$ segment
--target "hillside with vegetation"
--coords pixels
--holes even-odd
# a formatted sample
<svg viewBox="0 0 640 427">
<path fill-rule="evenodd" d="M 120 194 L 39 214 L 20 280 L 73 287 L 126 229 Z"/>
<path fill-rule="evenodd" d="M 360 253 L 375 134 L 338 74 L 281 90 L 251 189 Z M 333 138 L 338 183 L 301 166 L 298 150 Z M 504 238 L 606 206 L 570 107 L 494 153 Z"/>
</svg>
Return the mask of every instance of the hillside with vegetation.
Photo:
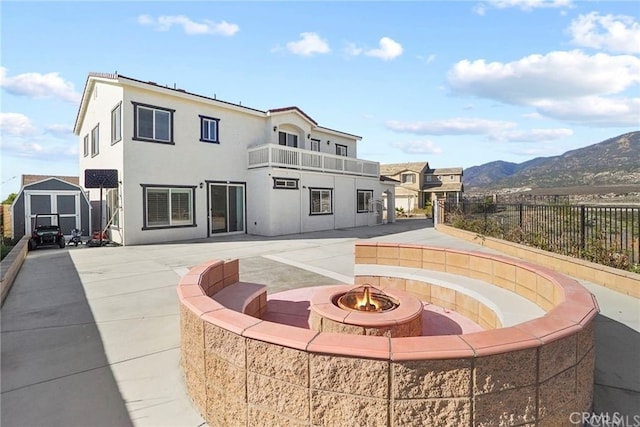
<svg viewBox="0 0 640 427">
<path fill-rule="evenodd" d="M 465 169 L 463 180 L 466 194 L 507 193 L 515 193 L 528 192 L 532 194 L 596 194 L 617 193 L 621 194 L 640 193 L 640 131 L 634 131 L 582 148 L 570 151 L 558 156 L 537 158 L 521 163 L 497 161 Z"/>
</svg>

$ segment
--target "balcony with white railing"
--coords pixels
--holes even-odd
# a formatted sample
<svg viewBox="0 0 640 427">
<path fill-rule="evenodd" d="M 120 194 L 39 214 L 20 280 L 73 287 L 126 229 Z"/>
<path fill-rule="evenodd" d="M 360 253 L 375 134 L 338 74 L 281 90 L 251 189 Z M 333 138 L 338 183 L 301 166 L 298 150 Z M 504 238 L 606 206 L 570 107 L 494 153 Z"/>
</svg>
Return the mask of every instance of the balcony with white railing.
<svg viewBox="0 0 640 427">
<path fill-rule="evenodd" d="M 248 168 L 277 167 L 333 173 L 378 177 L 379 175 L 379 163 L 348 157 L 329 154 L 308 150 L 273 144 L 266 144 L 248 148 Z"/>
</svg>

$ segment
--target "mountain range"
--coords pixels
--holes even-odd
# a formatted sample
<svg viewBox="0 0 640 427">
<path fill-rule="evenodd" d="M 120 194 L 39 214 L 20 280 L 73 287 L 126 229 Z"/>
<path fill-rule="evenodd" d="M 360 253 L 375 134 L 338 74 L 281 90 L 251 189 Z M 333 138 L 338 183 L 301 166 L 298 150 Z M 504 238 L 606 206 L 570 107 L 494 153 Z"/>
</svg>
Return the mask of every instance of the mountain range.
<svg viewBox="0 0 640 427">
<path fill-rule="evenodd" d="M 521 163 L 515 163 L 503 161 L 496 161 L 465 169 L 463 173 L 463 181 L 466 193 L 503 190 L 508 189 L 535 189 L 589 186 L 594 187 L 624 187 L 631 191 L 640 191 L 640 131 L 634 131 L 585 147 L 567 152 L 558 156 L 540 157 Z"/>
</svg>

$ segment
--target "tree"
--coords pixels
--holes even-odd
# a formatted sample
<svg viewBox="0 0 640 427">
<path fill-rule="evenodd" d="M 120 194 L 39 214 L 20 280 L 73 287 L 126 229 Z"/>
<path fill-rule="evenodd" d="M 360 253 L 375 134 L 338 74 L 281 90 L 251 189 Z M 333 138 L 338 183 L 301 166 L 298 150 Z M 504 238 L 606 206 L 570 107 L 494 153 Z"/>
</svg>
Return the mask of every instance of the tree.
<svg viewBox="0 0 640 427">
<path fill-rule="evenodd" d="M 19 195 L 16 193 L 10 193 L 4 201 L 2 201 L 2 204 L 12 204 L 17 197 Z"/>
</svg>

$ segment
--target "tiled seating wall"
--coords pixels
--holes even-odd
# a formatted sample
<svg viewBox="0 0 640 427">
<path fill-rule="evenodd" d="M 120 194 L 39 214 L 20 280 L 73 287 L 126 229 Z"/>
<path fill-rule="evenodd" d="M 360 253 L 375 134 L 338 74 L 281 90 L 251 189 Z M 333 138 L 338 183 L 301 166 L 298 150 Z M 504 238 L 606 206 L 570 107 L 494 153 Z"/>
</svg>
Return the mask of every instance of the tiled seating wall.
<svg viewBox="0 0 640 427">
<path fill-rule="evenodd" d="M 460 335 L 394 338 L 327 333 L 270 322 L 226 308 L 212 298 L 220 280 L 218 268 L 221 264 L 223 287 L 226 262 L 214 261 L 195 267 L 183 278 L 178 287 L 181 308 L 182 362 L 188 391 L 195 404 L 210 425 L 268 426 L 277 425 L 323 426 L 328 425 L 354 426 L 369 425 L 391 426 L 570 425 L 570 413 L 590 410 L 592 402 L 594 363 L 594 331 L 592 321 L 599 308 L 590 293 L 576 282 L 546 269 L 506 258 L 483 254 L 417 246 L 365 242 L 356 244 L 356 263 L 420 266 L 475 277 L 541 302 L 548 311 L 545 316 L 511 327 Z M 231 277 L 238 273 L 232 260 L 227 269 Z M 528 286 L 520 284 L 517 279 L 527 276 Z M 439 292 L 429 287 L 431 299 Z"/>
<path fill-rule="evenodd" d="M 568 256 L 545 251 L 540 249 L 490 237 L 479 238 L 477 234 L 438 223 L 437 227 L 438 231 L 499 251 L 503 253 L 546 266 L 555 271 L 597 284 L 636 298 L 640 298 L 640 274 L 611 267 Z"/>
</svg>

